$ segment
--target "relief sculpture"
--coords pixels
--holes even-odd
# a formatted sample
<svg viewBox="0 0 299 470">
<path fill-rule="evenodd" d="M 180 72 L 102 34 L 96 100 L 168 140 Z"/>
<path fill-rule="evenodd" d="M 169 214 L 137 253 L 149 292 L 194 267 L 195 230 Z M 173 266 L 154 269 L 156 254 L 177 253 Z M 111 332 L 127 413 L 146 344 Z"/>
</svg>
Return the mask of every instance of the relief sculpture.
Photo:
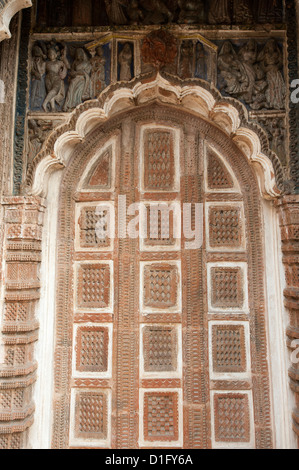
<svg viewBox="0 0 299 470">
<path fill-rule="evenodd" d="M 102 47 L 98 46 L 95 50 L 94 56 L 91 60 L 91 65 L 92 73 L 91 71 L 92 91 L 92 96 L 96 98 L 105 87 L 105 65 L 106 61 L 104 55 Z"/>
<path fill-rule="evenodd" d="M 38 17 L 37 25 L 43 26 L 98 26 L 145 25 L 156 25 L 172 23 L 183 24 L 202 24 L 207 22 L 214 25 L 231 24 L 272 23 L 276 22 L 281 23 L 283 19 L 283 7 L 282 0 L 71 0 L 62 0 L 58 2 L 54 0 L 39 0 Z"/>
<path fill-rule="evenodd" d="M 209 23 L 212 24 L 223 24 L 230 23 L 231 21 L 229 7 L 229 0 L 212 0 L 209 4 Z"/>
<path fill-rule="evenodd" d="M 84 101 L 91 98 L 92 89 L 91 74 L 92 67 L 86 53 L 83 48 L 77 48 L 75 54 L 75 59 L 72 65 L 71 70 L 69 74 L 70 83 L 65 102 L 63 109 L 66 113 L 71 110 L 80 104 Z"/>
<path fill-rule="evenodd" d="M 204 6 L 204 2 L 201 0 L 180 0 L 179 3 L 181 10 L 178 23 L 195 24 L 204 22 L 205 11 Z"/>
<path fill-rule="evenodd" d="M 133 55 L 132 48 L 130 43 L 125 43 L 122 49 L 119 53 L 118 57 L 119 71 L 119 80 L 122 81 L 130 81 L 133 77 L 132 71 L 133 59 Z"/>
<path fill-rule="evenodd" d="M 39 45 L 35 45 L 32 50 L 32 62 L 31 75 L 32 79 L 31 94 L 31 109 L 37 109 L 41 107 L 45 99 L 46 95 L 45 79 L 46 69 L 46 60 L 47 56 L 46 54 Z"/>
<path fill-rule="evenodd" d="M 99 43 L 85 43 L 81 45 L 77 43 L 59 43 L 54 40 L 48 42 L 38 41 L 32 46 L 30 76 L 31 74 L 30 98 L 30 110 L 37 112 L 53 113 L 60 112 L 69 112 L 82 103 L 87 100 L 96 98 L 101 92 L 110 82 L 110 71 L 111 53 L 110 42 L 100 46 Z"/>
<path fill-rule="evenodd" d="M 50 107 L 50 111 L 55 112 L 56 110 L 56 104 L 61 106 L 65 98 L 65 87 L 64 80 L 67 76 L 67 72 L 70 67 L 69 63 L 66 56 L 66 48 L 63 49 L 61 53 L 61 57 L 60 59 L 58 51 L 55 46 L 51 46 L 48 51 L 48 59 L 46 63 L 46 79 L 45 79 L 47 95 L 43 104 L 43 108 L 45 112 L 49 112 L 49 105 Z"/>
<path fill-rule="evenodd" d="M 222 92 L 242 100 L 254 110 L 268 109 L 283 110 L 286 92 L 285 82 L 283 76 L 283 57 L 279 45 L 275 39 L 269 39 L 264 46 L 261 46 L 253 39 L 238 48 L 229 41 L 225 41 L 220 50 L 218 58 L 219 86 Z"/>
</svg>

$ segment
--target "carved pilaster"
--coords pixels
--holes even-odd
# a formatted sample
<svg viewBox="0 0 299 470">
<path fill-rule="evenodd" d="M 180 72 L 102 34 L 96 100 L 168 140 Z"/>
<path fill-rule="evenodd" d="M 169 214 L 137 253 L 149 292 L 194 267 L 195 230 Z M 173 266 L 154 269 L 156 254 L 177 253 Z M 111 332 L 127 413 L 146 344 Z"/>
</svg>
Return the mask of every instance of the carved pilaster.
<svg viewBox="0 0 299 470">
<path fill-rule="evenodd" d="M 286 281 L 287 286 L 284 292 L 285 302 L 285 306 L 289 313 L 290 322 L 287 331 L 287 345 L 293 353 L 296 346 L 294 340 L 299 340 L 299 195 L 293 196 L 285 196 L 277 203 L 279 211 L 282 241 L 283 261 L 285 267 Z M 295 394 L 296 400 L 296 407 L 293 413 L 293 428 L 298 437 L 298 447 L 299 445 L 299 364 L 292 354 L 292 362 L 289 370 L 290 386 Z"/>
<path fill-rule="evenodd" d="M 41 248 L 43 216 L 45 205 L 43 199 L 32 197 L 6 197 L 2 202 L 4 208 L 5 234 L 3 273 L 3 286 L 4 298 L 2 316 L 2 331 L 1 340 L 3 352 L 0 365 L 0 448 L 23 448 L 26 444 L 26 432 L 33 422 L 34 408 L 32 397 L 32 388 L 36 378 L 37 363 L 34 358 L 34 345 L 38 338 L 39 323 L 35 317 L 36 306 L 40 296 L 40 288 L 39 273 L 41 258 Z"/>
</svg>

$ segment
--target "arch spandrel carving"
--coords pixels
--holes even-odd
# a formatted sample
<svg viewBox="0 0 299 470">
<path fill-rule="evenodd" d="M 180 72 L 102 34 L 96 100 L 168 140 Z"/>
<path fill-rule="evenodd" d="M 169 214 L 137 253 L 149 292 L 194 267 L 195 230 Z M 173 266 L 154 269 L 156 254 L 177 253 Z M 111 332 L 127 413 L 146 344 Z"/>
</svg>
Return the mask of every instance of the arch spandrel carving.
<svg viewBox="0 0 299 470">
<path fill-rule="evenodd" d="M 0 10 L 0 42 L 5 39 L 11 38 L 11 34 L 9 28 L 10 22 L 12 18 L 16 13 L 25 8 L 28 8 L 32 6 L 32 0 L 8 0 L 4 2 L 4 6 Z"/>
<path fill-rule="evenodd" d="M 258 178 L 261 194 L 267 199 L 277 198 L 280 194 L 277 182 L 280 178 L 281 172 L 281 167 L 275 154 L 269 150 L 268 142 L 265 133 L 259 126 L 248 123 L 248 113 L 241 103 L 231 98 L 225 100 L 214 87 L 200 80 L 184 81 L 163 76 L 158 73 L 155 77 L 139 79 L 127 85 L 111 86 L 96 100 L 89 101 L 77 107 L 70 116 L 68 123 L 61 126 L 51 133 L 44 145 L 42 150 L 33 161 L 29 168 L 25 185 L 26 194 L 39 195 L 45 195 L 47 191 L 47 181 L 50 174 L 57 169 L 62 169 L 66 166 L 71 155 L 77 144 L 82 143 L 89 133 L 98 126 L 117 114 L 156 102 L 175 107 L 193 114 L 201 118 L 210 124 L 207 128 L 207 133 L 212 133 L 214 125 L 218 128 L 237 145 L 254 169 Z M 277 168 L 275 176 L 274 164 Z"/>
</svg>

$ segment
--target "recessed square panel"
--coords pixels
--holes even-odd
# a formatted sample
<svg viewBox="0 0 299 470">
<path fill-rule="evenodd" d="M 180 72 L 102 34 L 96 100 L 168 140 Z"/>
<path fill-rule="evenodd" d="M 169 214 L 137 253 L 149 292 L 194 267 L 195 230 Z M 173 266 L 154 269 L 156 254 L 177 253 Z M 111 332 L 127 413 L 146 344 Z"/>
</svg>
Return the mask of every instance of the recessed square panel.
<svg viewBox="0 0 299 470">
<path fill-rule="evenodd" d="M 179 173 L 179 155 L 180 131 L 177 129 L 160 125 L 146 125 L 141 127 L 140 137 L 141 175 L 141 187 L 142 191 L 151 193 L 158 192 L 168 192 L 179 191 L 180 184 Z"/>
<path fill-rule="evenodd" d="M 181 287 L 180 264 L 172 261 L 168 263 L 164 262 L 150 263 L 141 263 L 141 310 L 145 313 L 169 312 L 178 313 L 181 311 Z"/>
<path fill-rule="evenodd" d="M 239 380 L 248 378 L 250 374 L 250 351 L 249 322 L 236 322 L 232 321 L 226 322 L 214 322 L 209 322 L 209 342 L 210 364 L 210 373 L 211 379 L 234 380 Z"/>
<path fill-rule="evenodd" d="M 145 325 L 141 327 L 141 337 L 140 352 L 141 356 L 140 365 L 140 376 L 146 378 L 177 378 L 182 376 L 182 335 L 181 326 L 177 325 L 167 325 L 159 324 L 157 325 Z"/>
<path fill-rule="evenodd" d="M 77 204 L 76 209 L 76 234 L 75 245 L 76 251 L 109 251 L 113 250 L 115 222 L 114 205 L 110 202 L 100 202 L 95 203 L 87 203 Z"/>
<path fill-rule="evenodd" d="M 75 324 L 74 331 L 73 369 L 73 377 L 78 378 L 107 378 L 111 377 L 112 371 L 112 334 L 113 324 L 99 324 L 90 323 L 86 324 Z"/>
<path fill-rule="evenodd" d="M 142 251 L 173 251 L 180 250 L 181 246 L 181 204 L 178 202 L 166 202 L 163 201 L 159 202 L 144 203 L 142 212 L 141 213 L 141 221 L 142 227 L 140 245 Z"/>
<path fill-rule="evenodd" d="M 207 246 L 208 250 L 213 251 L 244 251 L 246 247 L 244 230 L 245 224 L 245 219 L 243 207 L 242 203 L 206 203 L 206 224 Z"/>
<path fill-rule="evenodd" d="M 209 312 L 238 313 L 248 313 L 248 302 L 247 263 L 230 263 L 208 263 L 208 296 Z"/>
<path fill-rule="evenodd" d="M 178 447 L 182 446 L 182 396 L 182 391 L 179 389 L 142 389 L 140 392 L 140 447 Z"/>
<path fill-rule="evenodd" d="M 78 311 L 95 311 L 111 313 L 112 312 L 113 306 L 113 266 L 112 261 L 103 261 L 99 262 L 88 262 L 76 263 L 76 274 L 75 278 L 76 284 L 76 306 Z"/>
<path fill-rule="evenodd" d="M 252 396 L 251 392 L 236 392 L 211 392 L 212 418 L 212 433 L 213 447 L 217 448 L 250 448 L 254 447 Z"/>
<path fill-rule="evenodd" d="M 70 446 L 103 447 L 110 445 L 111 435 L 111 392 L 103 389 L 82 389 L 74 390 L 73 388 L 71 395 L 71 403 Z"/>
</svg>

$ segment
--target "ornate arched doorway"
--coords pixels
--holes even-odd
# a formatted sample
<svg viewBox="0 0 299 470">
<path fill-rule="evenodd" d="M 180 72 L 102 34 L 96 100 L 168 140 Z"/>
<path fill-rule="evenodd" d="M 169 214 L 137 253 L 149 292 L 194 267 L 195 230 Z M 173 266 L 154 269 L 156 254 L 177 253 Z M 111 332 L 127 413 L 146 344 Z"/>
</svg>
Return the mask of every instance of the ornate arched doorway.
<svg viewBox="0 0 299 470">
<path fill-rule="evenodd" d="M 54 422 L 53 447 L 106 447 L 126 448 L 149 447 L 272 447 L 265 313 L 263 254 L 258 182 L 244 155 L 219 129 L 185 111 L 161 104 L 152 104 L 129 112 L 120 113 L 92 131 L 84 143 L 78 145 L 64 174 L 60 192 L 57 283 Z M 196 204 L 203 204 L 203 244 L 191 249 L 186 245 L 187 239 L 176 240 L 171 232 L 168 238 L 162 235 L 160 222 L 157 238 L 130 238 L 123 233 L 131 218 L 129 205 L 140 202 L 147 207 L 160 203 L 184 205 L 193 204 L 191 231 L 199 228 L 199 212 L 194 210 Z M 96 238 L 97 223 L 106 231 L 110 209 L 116 209 L 116 238 Z"/>
</svg>

